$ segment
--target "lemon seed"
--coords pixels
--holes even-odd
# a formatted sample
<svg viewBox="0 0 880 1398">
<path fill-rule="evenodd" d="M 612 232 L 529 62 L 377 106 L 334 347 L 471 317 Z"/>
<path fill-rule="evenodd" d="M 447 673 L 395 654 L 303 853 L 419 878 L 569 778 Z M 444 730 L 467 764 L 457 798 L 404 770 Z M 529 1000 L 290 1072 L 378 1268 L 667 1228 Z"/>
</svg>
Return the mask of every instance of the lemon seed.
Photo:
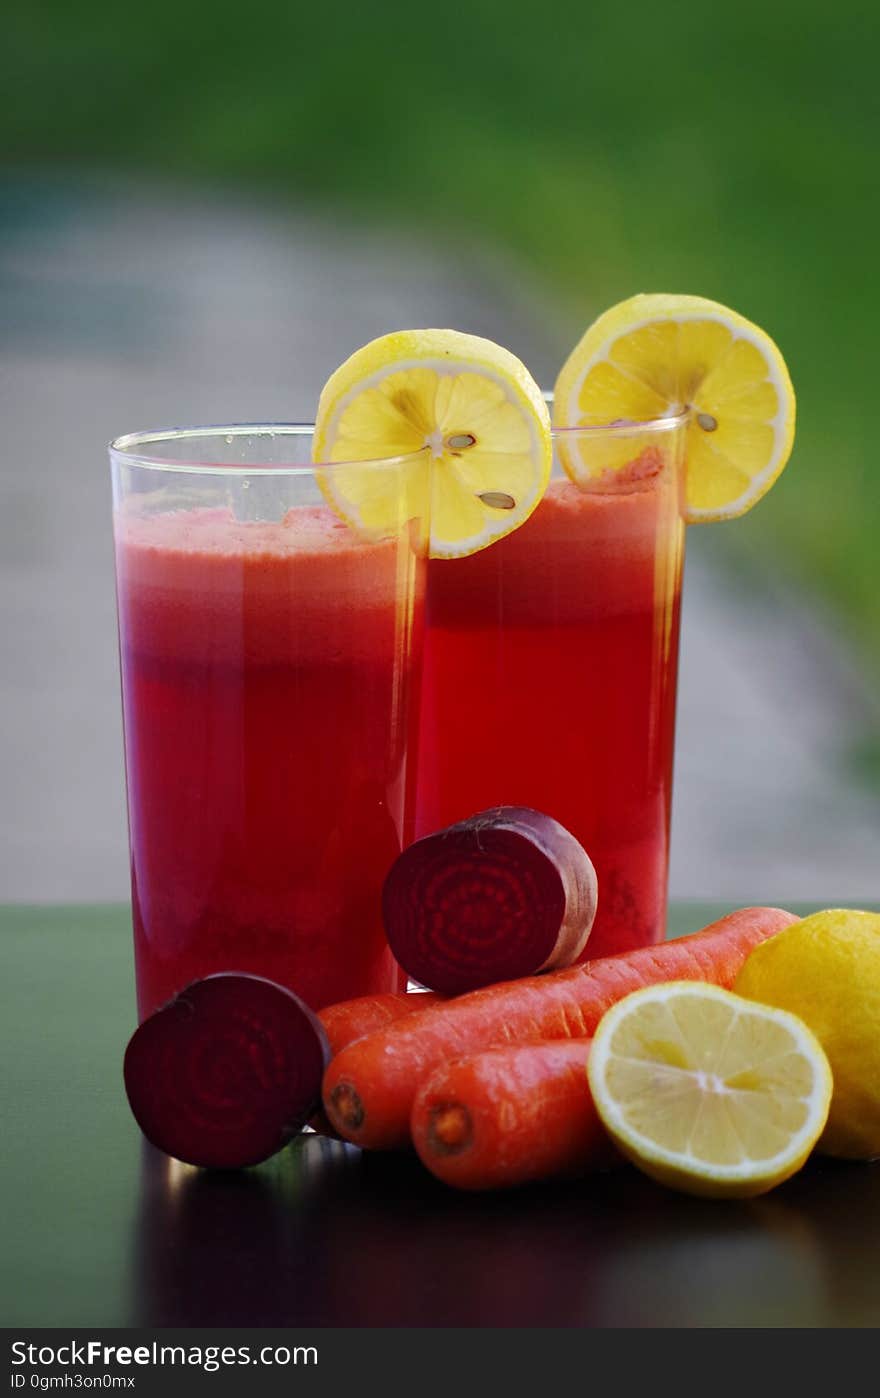
<svg viewBox="0 0 880 1398">
<path fill-rule="evenodd" d="M 492 508 L 504 510 L 513 510 L 516 506 L 516 502 L 513 496 L 506 493 L 493 491 L 489 491 L 478 494 L 477 498 L 484 504 Z"/>
</svg>

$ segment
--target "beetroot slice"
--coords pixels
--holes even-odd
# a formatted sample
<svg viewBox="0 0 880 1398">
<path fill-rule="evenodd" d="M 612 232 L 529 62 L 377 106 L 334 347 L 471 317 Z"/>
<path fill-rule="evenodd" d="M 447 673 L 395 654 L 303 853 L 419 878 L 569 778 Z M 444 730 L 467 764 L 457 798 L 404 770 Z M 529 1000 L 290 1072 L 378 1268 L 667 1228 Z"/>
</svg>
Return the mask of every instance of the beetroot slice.
<svg viewBox="0 0 880 1398">
<path fill-rule="evenodd" d="M 387 937 L 395 957 L 412 978 L 439 993 L 454 995 L 498 981 L 572 964 L 584 949 L 595 916 L 598 884 L 591 860 L 577 840 L 553 818 L 524 807 L 499 807 L 479 814 L 418 841 L 402 852 L 389 872 L 383 890 L 383 911 Z"/>
<path fill-rule="evenodd" d="M 296 995 L 270 980 L 243 973 L 221 973 L 194 982 L 140 1025 L 129 1042 L 124 1059 L 124 1081 L 131 1109 L 144 1135 L 158 1148 L 185 1162 L 202 1167 L 233 1168 L 256 1164 L 277 1152 L 299 1132 L 320 1103 L 321 1080 L 330 1058 L 329 1042 L 320 1021 Z"/>
</svg>

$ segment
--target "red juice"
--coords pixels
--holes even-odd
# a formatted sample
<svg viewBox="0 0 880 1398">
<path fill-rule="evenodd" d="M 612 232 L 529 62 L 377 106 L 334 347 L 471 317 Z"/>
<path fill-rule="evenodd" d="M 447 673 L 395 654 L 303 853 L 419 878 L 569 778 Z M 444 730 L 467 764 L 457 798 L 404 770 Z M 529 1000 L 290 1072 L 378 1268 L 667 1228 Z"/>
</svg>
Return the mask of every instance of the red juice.
<svg viewBox="0 0 880 1398">
<path fill-rule="evenodd" d="M 380 906 L 381 881 L 405 841 L 411 838 L 411 781 L 406 758 L 414 709 L 423 586 L 421 568 L 404 539 L 362 543 L 324 506 L 291 508 L 281 522 L 242 521 L 221 506 L 148 514 L 119 511 L 116 519 L 118 591 L 138 1002 L 142 1018 L 195 978 L 226 969 L 260 973 L 292 988 L 315 1009 L 342 998 L 400 988 L 404 982 L 383 935 Z"/>
<path fill-rule="evenodd" d="M 554 816 L 582 842 L 596 865 L 599 884 L 598 913 L 584 958 L 610 954 L 657 941 L 664 936 L 681 578 L 684 544 L 677 469 L 651 448 L 612 479 L 585 489 L 566 479 L 554 479 L 536 512 L 521 528 L 487 549 L 462 560 L 433 560 L 428 567 L 425 655 L 416 829 L 419 836 L 497 804 L 525 804 Z"/>
</svg>

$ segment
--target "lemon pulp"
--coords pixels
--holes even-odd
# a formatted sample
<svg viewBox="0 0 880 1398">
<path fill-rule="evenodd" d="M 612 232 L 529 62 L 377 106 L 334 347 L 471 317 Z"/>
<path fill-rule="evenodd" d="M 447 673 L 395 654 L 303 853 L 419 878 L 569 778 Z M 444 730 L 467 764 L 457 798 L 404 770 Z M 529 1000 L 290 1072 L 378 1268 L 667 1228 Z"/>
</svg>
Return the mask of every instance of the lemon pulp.
<svg viewBox="0 0 880 1398">
<path fill-rule="evenodd" d="M 589 1080 L 600 1115 L 622 1152 L 654 1178 L 688 1192 L 719 1196 L 759 1194 L 781 1182 L 801 1166 L 824 1128 L 831 1096 L 831 1071 L 821 1047 L 809 1029 L 793 1015 L 749 1002 L 715 986 L 676 981 L 638 991 L 618 1003 L 599 1024 L 588 1066 Z"/>
</svg>

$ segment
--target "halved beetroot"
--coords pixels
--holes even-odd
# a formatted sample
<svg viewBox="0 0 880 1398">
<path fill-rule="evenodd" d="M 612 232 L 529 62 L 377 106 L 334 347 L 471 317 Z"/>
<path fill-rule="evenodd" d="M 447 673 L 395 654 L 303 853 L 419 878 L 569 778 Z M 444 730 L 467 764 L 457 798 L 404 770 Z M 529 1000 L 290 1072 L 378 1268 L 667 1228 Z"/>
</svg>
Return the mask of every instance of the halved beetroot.
<svg viewBox="0 0 880 1398">
<path fill-rule="evenodd" d="M 181 1160 L 198 1166 L 229 1169 L 256 1164 L 277 1152 L 299 1132 L 320 1103 L 321 1078 L 330 1058 L 329 1042 L 320 1021 L 296 995 L 270 980 L 244 973 L 219 973 L 193 983 L 138 1027 L 128 1044 L 124 1062 L 124 1081 L 131 1109 L 144 1135 L 158 1148 Z"/>
<path fill-rule="evenodd" d="M 591 860 L 579 842 L 553 818 L 524 807 L 499 807 L 479 814 L 418 841 L 402 852 L 388 874 L 383 891 L 383 910 L 387 937 L 397 960 L 413 979 L 442 994 L 455 995 L 495 982 L 573 964 L 584 948 L 595 916 L 598 884 Z"/>
</svg>

